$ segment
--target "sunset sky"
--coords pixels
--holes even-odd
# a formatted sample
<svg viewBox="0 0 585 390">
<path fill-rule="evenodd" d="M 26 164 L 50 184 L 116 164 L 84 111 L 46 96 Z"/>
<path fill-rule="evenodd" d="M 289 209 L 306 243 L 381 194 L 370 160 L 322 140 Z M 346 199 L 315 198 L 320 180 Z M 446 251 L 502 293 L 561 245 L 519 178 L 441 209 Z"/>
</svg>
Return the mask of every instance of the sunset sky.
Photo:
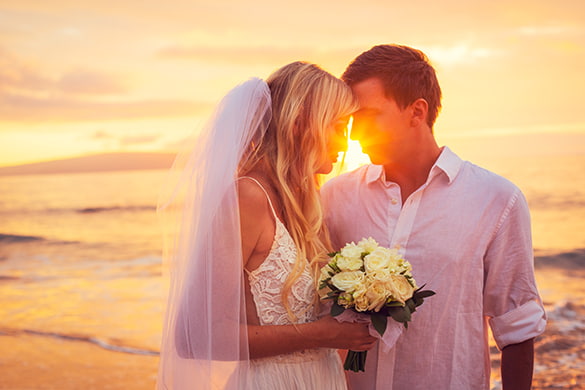
<svg viewBox="0 0 585 390">
<path fill-rule="evenodd" d="M 203 120 L 211 108 L 230 87 L 252 76 L 267 77 L 275 68 L 297 59 L 317 63 L 338 77 L 353 58 L 377 43 L 401 43 L 425 51 L 437 69 L 443 92 L 443 110 L 434 129 L 439 140 L 452 141 L 498 135 L 523 145 L 528 135 L 547 147 L 567 148 L 567 153 L 585 148 L 585 111 L 582 100 L 585 89 L 585 0 L 400 1 L 380 0 L 350 1 L 323 1 L 313 0 L 279 1 L 177 0 L 165 2 L 149 0 L 0 0 L 0 166 L 106 152 L 171 150 Z"/>
</svg>

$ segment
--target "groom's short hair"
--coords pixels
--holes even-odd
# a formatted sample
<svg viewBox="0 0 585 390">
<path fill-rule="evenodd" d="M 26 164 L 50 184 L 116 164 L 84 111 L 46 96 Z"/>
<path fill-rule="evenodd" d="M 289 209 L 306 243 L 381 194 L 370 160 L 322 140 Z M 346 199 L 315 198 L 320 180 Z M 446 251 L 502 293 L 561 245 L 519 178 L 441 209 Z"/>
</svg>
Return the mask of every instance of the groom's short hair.
<svg viewBox="0 0 585 390">
<path fill-rule="evenodd" d="M 350 86 L 371 78 L 377 78 L 381 80 L 384 86 L 386 96 L 395 100 L 400 108 L 405 108 L 417 99 L 422 98 L 426 100 L 428 104 L 427 124 L 432 128 L 441 107 L 441 89 L 435 71 L 426 55 L 421 51 L 407 46 L 397 45 L 378 45 L 363 53 L 353 60 L 342 75 L 342 79 Z"/>
</svg>

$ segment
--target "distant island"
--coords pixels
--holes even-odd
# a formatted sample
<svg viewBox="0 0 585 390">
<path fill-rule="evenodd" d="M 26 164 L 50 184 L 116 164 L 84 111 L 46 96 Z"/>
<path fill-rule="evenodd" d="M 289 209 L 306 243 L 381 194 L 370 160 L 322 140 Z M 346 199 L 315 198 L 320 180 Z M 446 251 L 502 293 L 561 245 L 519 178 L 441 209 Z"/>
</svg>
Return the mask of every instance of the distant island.
<svg viewBox="0 0 585 390">
<path fill-rule="evenodd" d="M 155 153 L 157 152 L 141 153 L 108 153 L 34 163 L 4 167 L 0 167 L 0 176 L 15 175 L 51 174 L 72 173 L 99 172 L 114 171 L 145 170 L 166 169 L 170 168 L 176 155 L 173 153 Z"/>
</svg>

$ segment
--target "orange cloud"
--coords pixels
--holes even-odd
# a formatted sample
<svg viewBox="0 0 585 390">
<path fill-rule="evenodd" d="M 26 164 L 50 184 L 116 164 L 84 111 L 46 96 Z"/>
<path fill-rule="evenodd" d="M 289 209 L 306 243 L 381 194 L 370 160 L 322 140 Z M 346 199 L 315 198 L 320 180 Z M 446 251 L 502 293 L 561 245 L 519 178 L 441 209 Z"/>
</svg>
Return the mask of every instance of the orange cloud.
<svg viewBox="0 0 585 390">
<path fill-rule="evenodd" d="M 70 94 L 87 94 L 91 95 L 112 94 L 119 94 L 127 91 L 127 87 L 118 79 L 100 72 L 81 69 L 77 69 L 65 74 L 57 81 L 55 86 L 62 92 Z"/>
<path fill-rule="evenodd" d="M 66 98 L 39 98 L 13 94 L 1 93 L 0 98 L 0 117 L 3 121 L 36 122 L 42 121 L 61 122 L 94 121 L 164 117 L 191 116 L 209 111 L 210 107 L 209 103 L 199 103 L 182 100 L 145 100 L 133 101 L 99 102 Z"/>
<path fill-rule="evenodd" d="M 89 137 L 94 140 L 105 141 L 113 141 L 117 143 L 123 147 L 131 146 L 148 144 L 153 143 L 159 139 L 161 135 L 151 134 L 146 134 L 130 135 L 118 136 L 102 130 L 98 130 Z"/>
<path fill-rule="evenodd" d="M 177 99 L 130 99 L 127 95 L 129 91 L 119 77 L 102 72 L 81 68 L 66 72 L 57 77 L 49 77 L 39 69 L 5 50 L 0 47 L 0 120 L 23 123 L 45 121 L 58 122 L 94 121 L 195 115 L 209 110 L 211 104 Z M 100 101 L 104 95 L 119 96 L 116 100 Z"/>
</svg>

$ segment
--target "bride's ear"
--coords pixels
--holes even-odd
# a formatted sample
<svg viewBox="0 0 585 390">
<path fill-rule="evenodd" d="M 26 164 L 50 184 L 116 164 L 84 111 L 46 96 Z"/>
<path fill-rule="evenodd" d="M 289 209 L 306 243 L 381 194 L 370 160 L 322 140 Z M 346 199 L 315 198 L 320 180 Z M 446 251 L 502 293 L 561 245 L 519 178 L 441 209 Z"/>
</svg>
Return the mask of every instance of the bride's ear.
<svg viewBox="0 0 585 390">
<path fill-rule="evenodd" d="M 421 97 L 413 102 L 410 106 L 411 114 L 411 127 L 418 127 L 422 124 L 426 124 L 426 121 L 428 113 L 428 104 L 426 100 Z"/>
</svg>

